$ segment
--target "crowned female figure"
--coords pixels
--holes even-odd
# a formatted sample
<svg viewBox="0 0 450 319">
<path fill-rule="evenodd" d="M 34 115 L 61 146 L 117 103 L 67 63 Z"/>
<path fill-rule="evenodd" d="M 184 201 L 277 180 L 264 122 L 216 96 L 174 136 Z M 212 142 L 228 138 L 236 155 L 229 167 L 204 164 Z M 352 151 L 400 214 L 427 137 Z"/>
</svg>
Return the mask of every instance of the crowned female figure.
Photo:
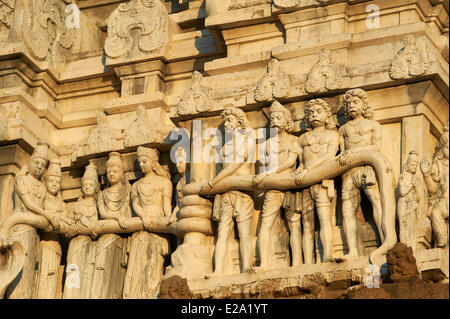
<svg viewBox="0 0 450 319">
<path fill-rule="evenodd" d="M 47 193 L 46 187 L 42 181 L 43 174 L 48 162 L 48 153 L 49 145 L 44 143 L 39 142 L 34 151 L 27 164 L 23 166 L 20 172 L 15 179 L 13 195 L 14 203 L 14 213 L 36 214 L 50 218 L 43 209 L 44 205 L 44 201 Z M 17 225 L 12 229 L 11 236 L 11 240 L 20 242 L 25 252 L 25 260 L 24 265 L 20 274 L 9 286 L 6 292 L 6 297 L 10 299 L 30 299 L 34 296 L 36 278 L 37 274 L 35 269 L 38 269 L 40 253 L 39 244 L 39 237 L 35 228 L 25 225 Z"/>
<path fill-rule="evenodd" d="M 86 299 L 90 298 L 90 292 L 92 285 L 95 266 L 95 253 L 96 251 L 95 232 L 91 236 L 79 235 L 73 238 L 70 242 L 67 255 L 66 284 L 65 283 L 63 299 Z M 81 186 L 82 194 L 75 204 L 71 207 L 70 214 L 75 221 L 75 225 L 77 229 L 83 226 L 93 230 L 98 219 L 98 212 L 96 203 L 100 187 L 98 180 L 97 167 L 93 164 L 89 164 L 86 168 L 81 181 Z"/>
<path fill-rule="evenodd" d="M 118 299 L 122 298 L 123 284 L 126 270 L 127 260 L 127 237 L 114 234 L 105 234 L 100 237 L 97 242 L 95 262 L 95 267 L 90 299 Z M 124 165 L 120 153 L 113 152 L 109 154 L 109 158 L 106 163 L 106 172 L 108 183 L 107 187 L 98 195 L 97 205 L 101 219 L 115 219 L 123 230 L 127 228 L 127 218 L 131 218 L 130 194 L 131 190 L 131 186 L 125 176 Z"/>
<path fill-rule="evenodd" d="M 60 241 L 59 234 L 54 232 L 46 232 L 41 234 L 40 248 L 41 252 L 41 262 L 39 271 L 38 282 L 35 298 L 40 299 L 55 299 L 58 295 L 58 290 L 57 292 L 60 265 L 62 252 Z M 68 216 L 68 211 L 67 206 L 63 200 L 60 192 L 62 175 L 61 168 L 61 161 L 58 159 L 52 159 L 45 175 L 45 184 L 47 191 L 46 197 L 44 203 L 44 209 L 46 213 L 51 215 L 52 224 L 57 225 L 56 231 L 61 231 L 73 223 Z"/>
<path fill-rule="evenodd" d="M 126 275 L 124 289 L 124 298 L 142 299 L 157 298 L 159 290 L 160 281 L 163 275 L 164 257 L 168 254 L 169 250 L 168 240 L 164 236 L 151 233 L 151 217 L 170 217 L 172 212 L 171 208 L 172 192 L 172 185 L 169 174 L 159 165 L 159 152 L 155 149 L 139 147 L 137 151 L 139 164 L 145 176 L 133 184 L 131 194 L 132 202 L 135 213 L 141 218 L 146 231 L 134 233 L 131 239 L 131 243 L 127 274 Z"/>
</svg>

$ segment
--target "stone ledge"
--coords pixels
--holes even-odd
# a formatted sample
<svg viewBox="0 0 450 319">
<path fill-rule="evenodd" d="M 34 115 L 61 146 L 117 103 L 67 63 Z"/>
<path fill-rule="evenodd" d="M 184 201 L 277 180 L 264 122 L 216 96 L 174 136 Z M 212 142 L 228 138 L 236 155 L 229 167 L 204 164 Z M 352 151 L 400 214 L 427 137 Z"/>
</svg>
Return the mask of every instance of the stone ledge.
<svg viewBox="0 0 450 319">
<path fill-rule="evenodd" d="M 258 295 L 264 292 L 274 296 L 293 296 L 298 295 L 316 285 L 324 285 L 341 289 L 345 289 L 356 285 L 363 286 L 367 275 L 365 271 L 366 266 L 370 265 L 368 255 L 351 261 L 339 263 L 327 263 L 304 265 L 280 269 L 274 269 L 263 271 L 256 271 L 252 273 L 245 273 L 207 278 L 188 278 L 187 282 L 190 290 L 195 298 L 205 299 L 210 298 L 241 298 Z M 439 270 L 448 278 L 449 257 L 448 252 L 438 248 L 434 249 L 417 251 L 415 255 L 419 271 Z M 375 259 L 375 264 L 380 266 L 382 277 L 387 275 L 386 256 Z"/>
</svg>

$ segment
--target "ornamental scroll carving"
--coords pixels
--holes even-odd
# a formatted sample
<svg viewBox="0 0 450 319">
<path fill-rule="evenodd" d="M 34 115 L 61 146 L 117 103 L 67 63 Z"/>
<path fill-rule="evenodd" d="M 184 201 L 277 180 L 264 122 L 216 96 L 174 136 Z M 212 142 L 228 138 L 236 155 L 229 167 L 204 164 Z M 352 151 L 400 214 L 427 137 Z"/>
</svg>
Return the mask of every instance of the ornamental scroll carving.
<svg viewBox="0 0 450 319">
<path fill-rule="evenodd" d="M 0 0 L 0 38 L 2 37 L 2 33 L 5 32 L 9 32 L 12 26 L 13 20 L 13 15 L 15 7 L 15 0 Z"/>
<path fill-rule="evenodd" d="M 119 5 L 109 18 L 108 29 L 108 36 L 105 43 L 105 51 L 107 56 L 111 58 L 119 58 L 128 54 L 135 50 L 143 54 L 154 54 L 159 52 L 167 41 L 168 35 L 168 13 L 166 7 L 158 0 L 133 0 L 128 3 Z M 136 40 L 133 37 L 132 33 L 139 29 L 139 35 Z"/>
<path fill-rule="evenodd" d="M 180 115 L 184 115 L 207 111 L 211 108 L 212 104 L 212 90 L 202 85 L 201 80 L 202 82 L 203 76 L 199 72 L 195 71 L 192 76 L 192 84 L 191 88 L 186 91 L 181 98 L 178 104 L 177 109 L 177 113 Z"/>
<path fill-rule="evenodd" d="M 318 60 L 308 73 L 307 80 L 305 87 L 305 91 L 308 93 L 315 93 L 338 89 L 340 87 L 342 80 L 339 70 L 338 66 L 333 63 L 331 56 L 331 53 L 327 48 L 322 48 L 319 54 Z"/>
<path fill-rule="evenodd" d="M 260 102 L 265 101 L 269 101 L 275 98 L 283 98 L 289 96 L 290 82 L 289 77 L 285 72 L 280 71 L 279 62 L 277 59 L 271 59 L 268 64 L 268 71 L 266 75 L 261 79 L 257 85 L 254 96 L 256 101 Z"/>
<path fill-rule="evenodd" d="M 392 79 L 401 79 L 406 78 L 412 76 L 418 76 L 426 73 L 429 63 L 429 61 L 425 50 L 417 47 L 416 43 L 416 39 L 413 35 L 409 34 L 403 38 L 404 47 L 400 50 L 394 58 L 390 70 L 390 75 Z"/>
<path fill-rule="evenodd" d="M 66 51 L 75 51 L 80 48 L 81 42 L 81 34 L 79 28 L 69 28 L 66 23 L 67 18 L 70 13 L 66 13 L 66 7 L 71 4 L 74 0 L 66 0 L 62 1 L 52 0 L 35 0 L 26 2 L 25 11 L 22 29 L 23 29 L 23 40 L 32 56 L 39 60 L 46 60 L 50 59 L 54 62 L 60 54 L 71 53 Z"/>
</svg>

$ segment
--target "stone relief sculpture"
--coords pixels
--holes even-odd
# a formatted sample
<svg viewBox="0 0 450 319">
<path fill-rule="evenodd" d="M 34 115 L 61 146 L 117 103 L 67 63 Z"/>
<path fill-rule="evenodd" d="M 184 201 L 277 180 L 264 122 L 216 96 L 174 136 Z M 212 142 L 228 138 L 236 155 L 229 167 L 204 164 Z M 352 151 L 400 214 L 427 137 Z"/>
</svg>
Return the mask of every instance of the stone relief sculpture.
<svg viewBox="0 0 450 319">
<path fill-rule="evenodd" d="M 184 199 L 183 189 L 187 183 L 187 171 L 186 154 L 182 148 L 177 151 L 181 152 L 176 159 L 176 168 L 179 175 L 180 175 L 175 187 L 175 206 L 172 213 L 172 220 L 180 221 L 180 214 L 182 206 L 183 197 Z M 182 244 L 182 239 L 177 237 L 178 246 Z"/>
<path fill-rule="evenodd" d="M 139 105 L 136 110 L 136 119 L 129 127 L 125 129 L 125 138 L 124 143 L 125 147 L 140 145 L 153 142 L 156 142 L 159 137 L 157 132 L 154 130 L 149 130 L 148 127 L 150 124 L 150 120 L 147 113 L 146 109 L 143 105 Z"/>
<path fill-rule="evenodd" d="M 186 91 L 182 96 L 177 106 L 177 111 L 179 115 L 184 115 L 207 111 L 212 107 L 212 90 L 202 85 L 202 81 L 203 77 L 200 72 L 194 71 L 192 77 L 192 83 L 191 88 Z"/>
<path fill-rule="evenodd" d="M 224 1 L 229 1 L 230 3 L 228 6 L 228 10 L 233 10 L 251 7 L 254 6 L 262 5 L 263 4 L 267 4 L 271 3 L 271 0 L 226 0 Z M 217 1 L 220 2 L 222 1 Z"/>
<path fill-rule="evenodd" d="M 216 195 L 213 208 L 213 220 L 218 222 L 217 238 L 214 256 L 214 270 L 213 275 L 223 275 L 225 270 L 225 260 L 227 257 L 228 247 L 228 243 L 234 227 L 233 219 L 236 220 L 239 238 L 240 263 L 242 272 L 247 272 L 252 270 L 252 251 L 251 220 L 254 208 L 253 198 L 245 192 L 235 190 Z M 254 170 L 249 162 L 249 155 L 254 154 L 254 145 L 248 142 L 248 137 L 250 126 L 245 114 L 241 109 L 231 107 L 224 110 L 221 115 L 224 126 L 232 138 L 226 142 L 222 149 L 223 159 L 222 163 L 223 169 L 219 174 L 201 188 L 200 194 L 206 193 L 217 183 L 229 176 L 252 175 Z"/>
<path fill-rule="evenodd" d="M 82 156 L 90 154 L 110 151 L 116 149 L 123 149 L 123 138 L 120 130 L 114 128 L 108 123 L 107 116 L 103 111 L 98 111 L 96 117 L 98 126 L 93 129 L 92 130 L 86 140 L 81 143 L 76 152 L 76 156 Z"/>
<path fill-rule="evenodd" d="M 260 185 L 269 174 L 291 174 L 295 171 L 298 157 L 300 152 L 300 148 L 298 140 L 294 135 L 290 134 L 294 128 L 294 124 L 290 112 L 282 105 L 276 101 L 271 104 L 269 113 L 270 119 L 270 127 L 276 129 L 277 134 L 266 141 L 269 158 L 269 170 L 261 173 L 255 176 L 253 182 L 255 186 Z M 280 209 L 284 202 L 285 192 L 275 189 L 268 189 L 265 193 L 263 207 L 261 215 L 262 220 L 260 230 L 258 237 L 258 247 L 261 259 L 260 268 L 264 269 L 269 267 L 269 261 L 271 254 L 271 230 L 276 218 L 280 213 Z M 273 146 L 277 150 L 273 153 Z M 276 156 L 276 164 L 274 162 L 275 158 Z"/>
<path fill-rule="evenodd" d="M 397 211 L 399 223 L 399 241 L 415 250 L 416 248 L 416 222 L 419 215 L 420 203 L 420 183 L 419 178 L 417 175 L 417 170 L 419 162 L 419 154 L 415 151 L 410 151 L 405 167 L 405 171 L 401 175 L 398 182 L 399 199 L 397 203 Z"/>
<path fill-rule="evenodd" d="M 254 96 L 256 101 L 270 101 L 276 98 L 283 98 L 289 96 L 290 83 L 289 76 L 285 73 L 280 70 L 279 63 L 278 59 L 271 59 L 268 64 L 267 73 L 259 82 L 256 87 Z"/>
<path fill-rule="evenodd" d="M 333 63 L 331 56 L 331 52 L 326 48 L 322 48 L 319 54 L 318 60 L 313 66 L 309 72 L 308 71 L 307 80 L 305 86 L 305 91 L 308 93 L 313 93 L 324 92 L 328 90 L 334 90 L 339 88 L 341 84 L 342 80 L 340 73 L 339 67 Z"/>
<path fill-rule="evenodd" d="M 53 0 L 49 1 L 45 0 L 35 0 L 26 2 L 23 24 L 23 34 L 24 42 L 32 56 L 39 60 L 49 60 L 56 61 L 59 55 L 68 53 L 79 50 L 81 43 L 81 34 L 79 28 L 69 28 L 66 23 L 67 14 L 66 9 L 67 5 L 72 3 L 74 0 L 65 0 L 64 2 Z"/>
<path fill-rule="evenodd" d="M 122 57 L 130 54 L 139 55 L 158 54 L 168 40 L 168 29 L 169 19 L 167 10 L 164 4 L 159 0 L 132 0 L 127 3 L 120 4 L 109 18 L 108 27 L 108 36 L 105 43 L 105 51 L 107 56 L 114 59 Z M 133 38 L 132 31 L 137 29 L 140 31 L 136 41 Z"/>
<path fill-rule="evenodd" d="M 390 75 L 392 79 L 401 79 L 406 78 L 412 76 L 418 76 L 426 73 L 429 64 L 429 60 L 427 54 L 425 50 L 417 47 L 415 38 L 412 34 L 408 34 L 403 40 L 404 46 L 402 49 L 398 51 L 392 62 L 390 70 Z"/>
<path fill-rule="evenodd" d="M 351 162 L 355 153 L 372 150 L 380 152 L 381 147 L 381 125 L 377 122 L 371 119 L 373 115 L 366 92 L 361 89 L 354 89 L 346 92 L 343 99 L 346 114 L 350 120 L 339 129 L 341 154 L 339 161 L 341 165 L 345 165 Z M 384 240 L 384 231 L 386 231 L 382 226 L 382 209 L 378 184 L 376 174 L 371 166 L 355 167 L 342 175 L 342 201 L 343 223 L 344 229 L 349 251 L 347 257 L 354 257 L 359 255 L 357 246 L 356 219 L 356 212 L 361 200 L 360 192 L 364 191 L 372 205 L 373 209 L 373 217 L 378 229 L 378 233 L 382 243 Z"/>
<path fill-rule="evenodd" d="M 4 0 L 0 1 L 0 39 L 8 35 L 13 23 L 14 14 L 15 6 L 15 0 Z"/>
<path fill-rule="evenodd" d="M 449 124 L 448 121 L 444 128 L 443 133 L 439 140 L 439 144 L 436 148 L 431 165 L 428 160 L 421 161 L 420 166 L 429 194 L 429 210 L 427 215 L 430 217 L 432 226 L 433 233 L 435 238 L 437 247 L 448 249 L 448 228 L 449 206 Z"/>
<path fill-rule="evenodd" d="M 68 284 L 69 276 L 67 276 L 66 283 L 64 287 L 63 294 L 63 299 L 86 299 L 90 298 L 91 288 L 93 284 L 93 278 L 95 266 L 96 245 L 95 239 L 97 235 L 93 232 L 91 236 L 85 235 L 79 235 L 71 239 L 68 249 L 67 256 L 67 267 L 74 267 L 74 269 L 79 275 L 79 286 Z M 85 168 L 85 172 L 81 180 L 81 185 L 82 195 L 72 207 L 70 213 L 75 223 L 77 231 L 83 226 L 93 230 L 98 219 L 97 199 L 100 189 L 100 185 L 98 181 L 98 175 L 96 165 L 90 164 Z"/>
<path fill-rule="evenodd" d="M 300 2 L 300 0 L 274 0 L 274 4 L 276 7 L 285 8 L 289 8 L 297 6 Z"/>
<path fill-rule="evenodd" d="M 130 240 L 130 245 L 128 267 L 125 279 L 123 295 L 124 299 L 142 299 L 157 298 L 159 290 L 159 284 L 164 272 L 164 258 L 169 252 L 169 244 L 167 238 L 157 234 L 151 233 L 151 221 L 148 217 L 160 217 L 162 216 L 171 217 L 172 213 L 171 203 L 172 199 L 172 184 L 170 180 L 170 175 L 159 165 L 159 152 L 155 149 L 140 147 L 137 149 L 138 161 L 141 169 L 145 176 L 133 184 L 131 191 L 131 198 L 134 211 L 142 220 L 144 227 L 147 231 L 134 232 Z"/>
<path fill-rule="evenodd" d="M 56 233 L 45 233 L 41 234 L 40 249 L 41 254 L 40 259 L 41 260 L 38 275 L 37 289 L 35 298 L 40 299 L 55 299 L 57 295 L 57 290 L 59 275 L 62 252 L 61 246 L 59 242 L 59 235 Z M 58 220 L 57 224 L 60 230 L 62 230 L 73 224 L 73 220 L 68 217 L 68 211 L 67 206 L 63 200 L 60 192 L 62 175 L 61 168 L 61 161 L 58 159 L 52 159 L 45 175 L 45 183 L 47 191 L 44 203 L 44 209 L 48 215 L 50 213 L 53 219 Z"/>
<path fill-rule="evenodd" d="M 295 178 L 296 184 L 301 185 L 303 177 L 312 169 L 321 165 L 328 159 L 333 159 L 336 155 L 339 149 L 339 136 L 336 126 L 336 122 L 331 112 L 330 106 L 323 99 L 313 99 L 308 102 L 305 109 L 305 120 L 308 131 L 300 137 L 301 155 L 300 165 L 296 172 Z M 324 252 L 323 257 L 323 262 L 328 262 L 332 260 L 333 248 L 333 239 L 331 219 L 332 210 L 331 205 L 335 195 L 334 182 L 331 178 L 306 188 L 302 192 L 303 252 L 306 264 L 310 264 L 314 263 L 314 206 L 316 206 L 320 224 L 320 238 Z M 287 216 L 288 221 L 290 221 L 288 213 Z M 299 220 L 300 216 L 295 218 Z"/>
<path fill-rule="evenodd" d="M 91 298 L 100 299 L 118 299 L 122 297 L 123 284 L 124 280 L 127 262 L 127 238 L 113 233 L 100 236 L 97 242 L 94 277 L 91 293 Z M 106 163 L 106 174 L 109 186 L 99 193 L 97 204 L 100 217 L 107 220 L 110 219 L 117 221 L 121 229 L 128 228 L 127 219 L 131 217 L 130 195 L 131 191 L 131 186 L 126 178 L 124 170 L 124 164 L 120 154 L 116 152 L 111 152 Z"/>
<path fill-rule="evenodd" d="M 25 214 L 25 218 L 32 214 L 38 214 L 44 216 L 47 220 L 51 220 L 52 215 L 48 213 L 44 210 L 44 203 L 47 192 L 46 187 L 42 180 L 43 174 L 48 162 L 48 155 L 49 145 L 45 143 L 38 143 L 32 155 L 15 180 L 14 189 L 14 210 L 13 214 Z M 36 264 L 38 263 L 40 255 L 39 242 L 39 237 L 35 228 L 25 225 L 17 225 L 11 231 L 11 241 L 18 241 L 23 248 L 25 255 L 24 263 L 21 275 L 7 288 L 6 296 L 10 299 L 30 299 L 34 296 L 36 275 Z"/>
</svg>

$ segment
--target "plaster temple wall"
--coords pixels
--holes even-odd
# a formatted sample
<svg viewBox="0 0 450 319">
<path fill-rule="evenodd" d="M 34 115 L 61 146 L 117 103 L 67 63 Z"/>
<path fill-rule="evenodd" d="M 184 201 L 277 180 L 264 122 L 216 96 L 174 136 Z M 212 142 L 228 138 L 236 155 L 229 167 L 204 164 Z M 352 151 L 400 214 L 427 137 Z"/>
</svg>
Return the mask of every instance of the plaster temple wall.
<svg viewBox="0 0 450 319">
<path fill-rule="evenodd" d="M 239 189 L 254 203 L 249 219 L 251 266 L 258 270 L 246 272 L 240 252 L 240 224 L 230 229 L 222 272 L 217 274 L 218 223 L 212 219 L 220 191 L 200 197 L 199 191 L 185 191 L 183 201 L 181 180 L 193 187 L 212 180 L 220 173 L 221 165 L 203 160 L 188 164 L 185 181 L 169 154 L 179 139 L 170 134 L 183 127 L 191 138 L 187 145 L 192 160 L 199 150 L 194 144 L 200 142 L 200 153 L 213 141 L 195 136 L 196 124 L 201 123 L 201 131 L 219 128 L 223 134 L 222 112 L 231 107 L 244 111 L 251 128 L 266 128 L 271 120 L 273 102 L 278 100 L 289 112 L 294 124 L 290 134 L 300 141 L 307 131 L 305 109 L 309 100 L 321 99 L 328 104 L 339 129 L 346 123 L 344 96 L 349 90 L 360 88 L 366 92 L 374 120 L 381 125 L 380 151 L 389 161 L 395 190 L 411 150 L 432 164 L 435 150 L 445 133 L 448 152 L 449 86 L 449 0 L 174 0 L 0 0 L 0 226 L 18 211 L 17 178 L 29 173 L 24 169 L 40 142 L 48 144 L 48 160 L 59 158 L 61 173 L 60 195 L 70 216 L 82 196 L 82 178 L 88 165 L 95 164 L 101 192 L 110 188 L 106 174 L 111 151 L 120 153 L 125 179 L 131 184 L 130 217 L 139 218 L 132 203 L 137 181 L 146 179 L 138 162 L 139 146 L 158 150 L 156 159 L 170 182 L 170 208 L 166 207 L 164 181 L 144 192 L 162 212 L 160 216 L 169 217 L 178 208 L 175 220 L 147 227 L 136 219 L 136 228 L 130 218 L 128 225 L 135 231 L 104 232 L 90 243 L 98 243 L 109 235 L 128 262 L 111 257 L 118 251 L 105 255 L 103 262 L 121 264 L 120 269 L 105 268 L 103 278 L 93 269 L 90 284 L 100 286 L 107 281 L 106 273 L 111 274 L 120 292 L 117 296 L 89 287 L 81 295 L 69 294 L 62 276 L 68 265 L 70 239 L 63 236 L 46 239 L 57 226 L 41 221 L 27 223 L 40 230 L 24 244 L 25 235 L 15 234 L 25 251 L 37 245 L 38 269 L 33 280 L 13 286 L 6 282 L 6 298 L 69 298 L 74 296 L 92 298 L 156 298 L 160 279 L 177 275 L 186 278 L 196 297 L 230 297 L 222 286 L 230 285 L 241 291 L 255 289 L 249 282 L 271 278 L 285 278 L 278 290 L 300 285 L 306 276 L 319 272 L 330 282 L 344 273 L 355 281 L 364 282 L 364 267 L 370 262 L 385 265 L 385 253 L 371 256 L 382 244 L 371 203 L 365 195 L 356 207 L 358 259 L 348 261 L 344 257 L 349 251 L 345 234 L 341 174 L 334 174 L 334 195 L 330 211 L 333 262 L 325 263 L 319 218 L 313 222 L 313 263 L 307 265 L 305 253 L 300 264 L 294 265 L 290 226 L 285 216 L 287 209 L 281 208 L 269 230 L 270 235 L 268 263 L 263 270 L 259 251 L 263 224 L 264 189 Z M 417 246 L 413 248 L 420 272 L 439 269 L 448 281 L 448 166 L 446 167 L 447 190 L 438 196 L 431 192 L 420 166 L 417 175 L 418 210 L 413 232 Z M 446 199 L 446 247 L 438 246 L 431 215 L 437 197 Z M 134 286 L 133 276 L 146 267 L 153 267 L 144 293 Z M 58 257 L 46 255 L 46 241 L 54 241 Z M 49 260 L 55 263 L 56 274 L 42 274 Z M 150 266 L 134 255 L 133 249 L 141 249 Z M 22 264 L 20 250 L 13 247 L 18 265 Z M 35 292 L 29 296 L 21 294 L 25 286 Z M 0 268 L 0 274 L 15 274 L 12 269 Z M 258 174 L 258 165 L 252 165 L 253 175 Z M 389 206 L 382 193 L 383 209 Z M 139 248 L 138 239 L 149 245 Z M 401 196 L 397 192 L 394 205 Z"/>
</svg>

